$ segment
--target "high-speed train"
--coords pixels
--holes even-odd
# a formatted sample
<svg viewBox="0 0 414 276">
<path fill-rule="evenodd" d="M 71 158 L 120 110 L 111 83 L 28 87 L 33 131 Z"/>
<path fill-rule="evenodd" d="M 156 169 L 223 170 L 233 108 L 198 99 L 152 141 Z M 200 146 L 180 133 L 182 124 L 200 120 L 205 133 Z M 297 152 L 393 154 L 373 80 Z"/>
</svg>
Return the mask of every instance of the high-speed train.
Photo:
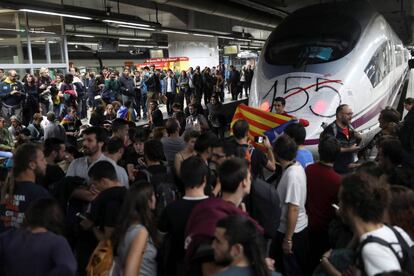
<svg viewBox="0 0 414 276">
<path fill-rule="evenodd" d="M 319 141 L 319 135 L 323 131 L 322 124 L 335 121 L 335 111 L 339 104 L 349 104 L 353 110 L 352 126 L 363 135 L 363 143 L 369 142 L 379 130 L 378 117 L 381 110 L 394 103 L 408 69 L 409 52 L 404 48 L 403 44 L 383 17 L 366 2 L 339 2 L 306 7 L 296 11 L 286 18 L 270 35 L 261 53 L 252 84 L 249 105 L 264 110 L 273 110 L 272 103 L 276 97 L 284 97 L 286 101 L 285 111 L 295 117 L 307 119 L 311 124 L 306 128 L 307 134 L 306 143 L 314 151 Z"/>
</svg>

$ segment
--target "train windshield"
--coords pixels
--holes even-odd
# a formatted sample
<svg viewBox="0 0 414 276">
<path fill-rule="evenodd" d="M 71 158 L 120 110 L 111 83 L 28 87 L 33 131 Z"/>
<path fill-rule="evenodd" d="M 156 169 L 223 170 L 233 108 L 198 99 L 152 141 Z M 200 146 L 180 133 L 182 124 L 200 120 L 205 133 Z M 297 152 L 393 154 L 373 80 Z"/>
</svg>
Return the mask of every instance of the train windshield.
<svg viewBox="0 0 414 276">
<path fill-rule="evenodd" d="M 275 65 L 292 65 L 297 67 L 309 64 L 318 64 L 333 61 L 341 58 L 349 53 L 354 47 L 360 37 L 361 29 L 359 23 L 353 19 L 344 15 L 338 14 L 325 15 L 321 16 L 312 15 L 289 18 L 278 27 L 272 34 L 269 40 L 265 54 L 265 58 L 268 63 Z"/>
</svg>

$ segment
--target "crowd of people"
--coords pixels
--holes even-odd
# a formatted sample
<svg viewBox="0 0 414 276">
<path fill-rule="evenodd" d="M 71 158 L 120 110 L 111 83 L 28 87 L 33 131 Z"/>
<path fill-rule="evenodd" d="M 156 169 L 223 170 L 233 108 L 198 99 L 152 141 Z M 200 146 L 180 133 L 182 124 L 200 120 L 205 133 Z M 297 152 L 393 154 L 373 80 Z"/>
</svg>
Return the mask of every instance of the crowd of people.
<svg viewBox="0 0 414 276">
<path fill-rule="evenodd" d="M 351 127 L 352 107 L 343 103 L 337 108 L 335 121 L 325 127 L 318 146 L 318 161 L 305 146 L 307 120 L 300 119 L 286 127 L 283 135 L 272 141 L 265 137 L 260 145 L 249 134 L 249 123 L 242 119 L 235 121 L 229 132 L 220 112 L 222 90 L 185 90 L 189 72 L 182 72 L 177 81 L 172 71 L 167 71 L 161 90 L 148 89 L 139 103 L 127 92 L 136 89 L 136 79 L 143 75 L 140 87 L 147 86 L 158 74 L 148 67 L 132 75 L 127 68 L 119 79 L 116 72 L 103 71 L 101 77 L 105 80 L 97 86 L 110 93 L 94 93 L 86 100 L 94 109 L 90 117 L 90 125 L 82 125 L 79 96 L 74 84 L 77 71 L 63 78 L 63 84 L 71 87 L 74 92 L 66 93 L 60 89 L 61 94 L 78 94 L 77 100 L 63 103 L 58 109 L 39 99 L 39 109 L 31 110 L 32 122 L 25 127 L 17 112 L 10 117 L 11 125 L 7 128 L 7 115 L 0 119 L 1 156 L 5 161 L 0 174 L 1 182 L 0 221 L 0 275 L 105 275 L 170 275 L 358 275 L 409 275 L 413 273 L 411 248 L 414 244 L 414 172 L 413 153 L 414 99 L 407 98 L 404 105 L 408 112 L 404 118 L 393 108 L 384 108 L 379 117 L 380 132 L 373 142 L 376 153 L 375 161 L 363 159 L 369 149 L 362 149 L 361 135 Z M 130 109 L 149 118 L 149 127 L 138 127 L 134 121 L 118 114 L 129 114 Z M 286 115 L 284 98 L 276 98 L 273 104 L 276 113 Z M 3 99 L 16 95 L 13 80 L 16 72 L 10 71 L 5 81 L 13 87 Z M 165 121 L 158 106 L 164 94 L 170 115 Z M 50 89 L 51 83 L 37 80 L 38 89 Z M 197 67 L 193 76 L 200 75 L 211 74 L 207 67 L 202 74 Z M 147 102 L 148 114 L 136 110 Z M 43 107 L 47 113 L 44 127 Z M 218 68 L 215 78 L 221 74 Z M 183 109 L 185 99 L 188 108 Z"/>
<path fill-rule="evenodd" d="M 51 75 L 48 68 L 41 68 L 37 75 L 26 74 L 21 78 L 14 69 L 5 73 L 4 69 L 0 69 L 2 116 L 6 117 L 15 116 L 25 125 L 29 124 L 36 112 L 45 115 L 49 112 L 54 112 L 59 120 L 63 119 L 69 108 L 74 108 L 82 119 L 86 117 L 88 108 L 95 109 L 103 105 L 113 104 L 122 107 L 119 116 L 132 121 L 138 121 L 142 118 L 147 120 L 150 101 L 154 100 L 167 105 L 167 113 L 171 116 L 173 112 L 172 105 L 178 102 L 184 109 L 184 99 L 187 106 L 190 104 L 192 96 L 199 105 L 204 97 L 204 106 L 211 102 L 212 95 L 217 95 L 218 100 L 223 103 L 226 86 L 233 99 L 241 98 L 244 90 L 246 98 L 250 90 L 253 74 L 251 65 L 244 66 L 239 72 L 232 64 L 227 71 L 223 64 L 213 68 L 205 67 L 202 71 L 199 66 L 178 72 L 174 72 L 170 69 L 159 70 L 152 66 L 133 70 L 129 67 L 125 67 L 123 71 L 111 70 L 105 67 L 98 73 L 91 71 L 82 74 L 73 64 L 67 74 L 57 71 Z"/>
</svg>

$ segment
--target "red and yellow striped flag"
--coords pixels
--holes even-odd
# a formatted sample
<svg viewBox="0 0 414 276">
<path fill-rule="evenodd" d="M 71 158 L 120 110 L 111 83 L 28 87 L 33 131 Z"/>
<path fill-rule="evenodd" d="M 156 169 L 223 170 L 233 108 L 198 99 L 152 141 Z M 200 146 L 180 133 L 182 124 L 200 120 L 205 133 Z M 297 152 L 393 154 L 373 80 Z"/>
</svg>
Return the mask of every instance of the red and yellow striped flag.
<svg viewBox="0 0 414 276">
<path fill-rule="evenodd" d="M 293 119 L 288 116 L 283 115 L 269 112 L 265 111 L 255 108 L 247 106 L 244 104 L 239 104 L 236 110 L 231 123 L 231 129 L 233 125 L 237 120 L 242 119 L 246 120 L 249 124 L 249 138 L 253 141 L 255 136 L 264 136 L 264 132 L 265 132 L 289 121 Z"/>
</svg>

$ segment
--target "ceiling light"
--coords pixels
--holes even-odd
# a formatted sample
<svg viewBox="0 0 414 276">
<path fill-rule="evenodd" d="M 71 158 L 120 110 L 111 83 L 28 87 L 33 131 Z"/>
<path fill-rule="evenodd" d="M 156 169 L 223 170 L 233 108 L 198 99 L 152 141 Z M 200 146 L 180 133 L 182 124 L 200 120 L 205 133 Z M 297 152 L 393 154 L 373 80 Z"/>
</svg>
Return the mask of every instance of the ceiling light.
<svg viewBox="0 0 414 276">
<path fill-rule="evenodd" d="M 168 49 L 168 46 L 158 46 L 158 48 L 163 49 Z"/>
<path fill-rule="evenodd" d="M 151 25 L 145 24 L 136 23 L 130 22 L 121 21 L 113 20 L 101 20 L 104 22 L 109 23 L 113 23 L 125 25 L 129 25 L 141 27 L 151 27 Z"/>
<path fill-rule="evenodd" d="M 155 31 L 155 29 L 153 28 L 140 27 L 136 26 L 128 25 L 118 25 L 119 27 L 128 28 L 137 29 L 151 31 Z"/>
<path fill-rule="evenodd" d="M 57 34 L 55 32 L 51 32 L 43 31 L 30 30 L 29 32 L 31 33 L 44 34 Z"/>
<path fill-rule="evenodd" d="M 238 41 L 246 41 L 250 42 L 251 40 L 250 39 L 236 38 Z"/>
<path fill-rule="evenodd" d="M 91 35 L 77 34 L 73 35 L 77 37 L 93 38 L 96 36 Z"/>
<path fill-rule="evenodd" d="M 87 42 L 69 42 L 66 44 L 71 45 L 76 45 L 91 46 L 98 46 L 98 43 L 90 42 L 91 43 Z"/>
<path fill-rule="evenodd" d="M 161 31 L 167 33 L 182 34 L 187 34 L 187 35 L 190 33 L 181 31 L 167 30 L 163 30 Z"/>
<path fill-rule="evenodd" d="M 22 29 L 14 29 L 4 28 L 0 28 L 0 31 L 7 31 L 20 32 L 24 32 L 24 30 Z"/>
<path fill-rule="evenodd" d="M 68 14 L 60 13 L 51 12 L 43 11 L 28 9 L 21 9 L 18 11 L 33 13 L 49 15 L 58 16 L 73 18 L 88 20 L 92 20 L 92 18 L 90 17 L 80 16 Z"/>
<path fill-rule="evenodd" d="M 196 36 L 205 37 L 215 37 L 213 35 L 203 34 L 199 34 L 195 33 L 192 35 Z"/>
<path fill-rule="evenodd" d="M 234 37 L 222 36 L 217 36 L 220 38 L 232 40 L 236 39 Z"/>
<path fill-rule="evenodd" d="M 123 37 L 125 38 L 120 37 L 122 38 L 119 38 L 119 40 L 123 40 L 138 41 L 145 41 L 148 39 L 142 38 L 129 38 Z"/>
<path fill-rule="evenodd" d="M 150 45 L 133 45 L 123 44 L 119 44 L 120 47 L 129 47 L 144 48 L 152 48 L 156 46 Z"/>
</svg>

